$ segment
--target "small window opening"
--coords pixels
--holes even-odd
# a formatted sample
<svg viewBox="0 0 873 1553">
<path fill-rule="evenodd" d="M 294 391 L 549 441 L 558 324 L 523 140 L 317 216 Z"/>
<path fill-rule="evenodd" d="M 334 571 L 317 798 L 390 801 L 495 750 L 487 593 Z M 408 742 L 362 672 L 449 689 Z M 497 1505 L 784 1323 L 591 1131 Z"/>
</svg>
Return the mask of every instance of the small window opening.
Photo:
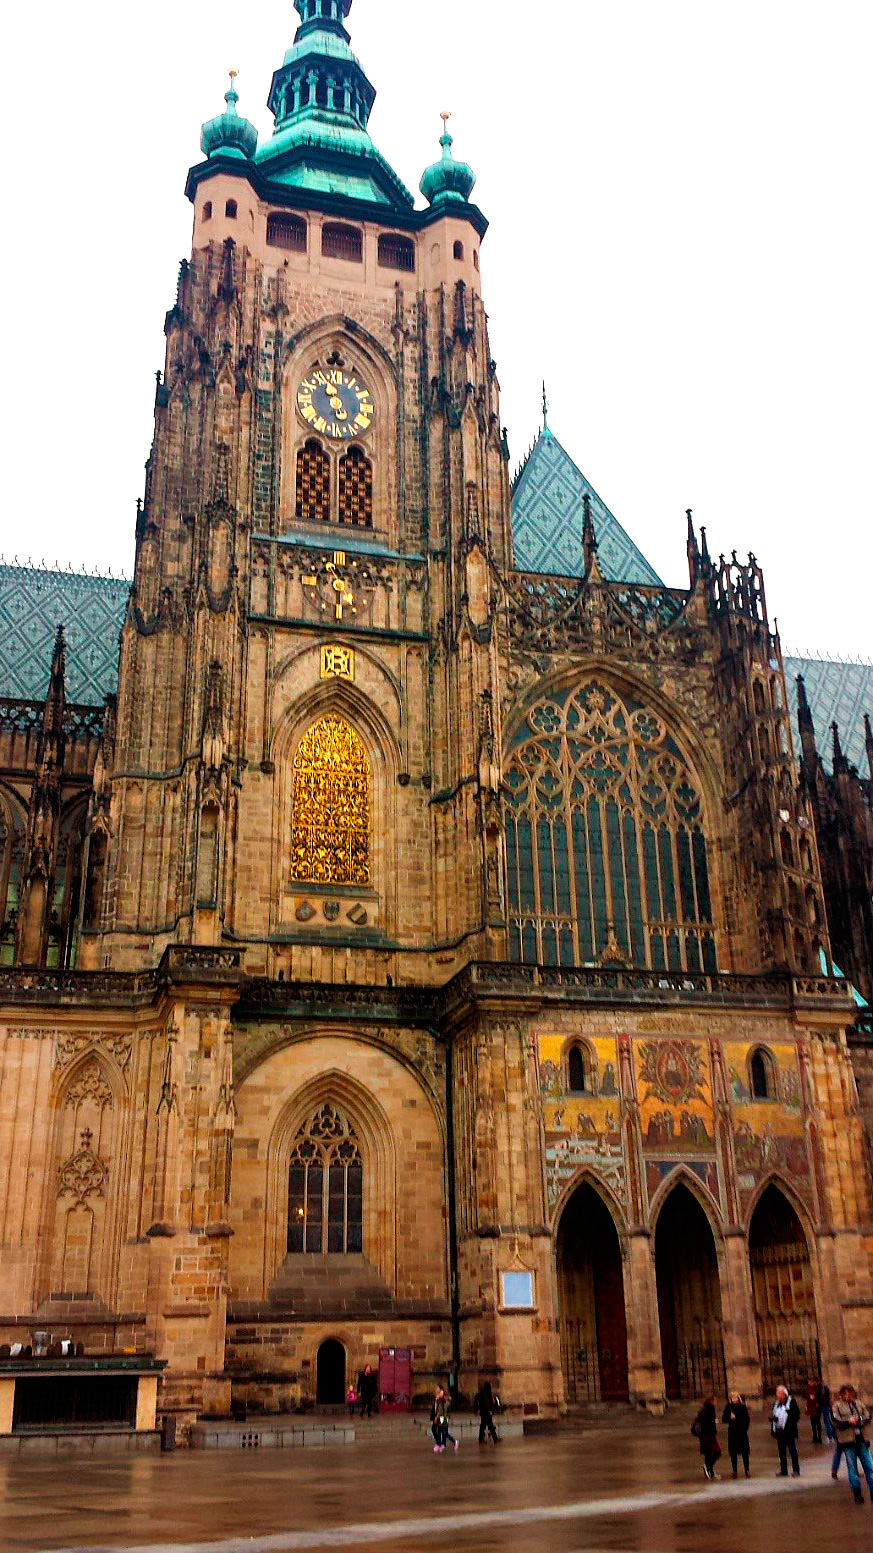
<svg viewBox="0 0 873 1553">
<path fill-rule="evenodd" d="M 453 252 L 455 261 L 464 261 L 464 247 L 462 241 L 455 241 Z"/>
<path fill-rule="evenodd" d="M 411 239 L 397 234 L 381 234 L 378 241 L 378 262 L 381 267 L 391 268 L 413 274 L 415 268 L 415 247 Z"/>
<path fill-rule="evenodd" d="M 227 219 L 237 219 L 238 207 L 236 200 L 231 199 L 226 202 L 225 213 Z"/>
<path fill-rule="evenodd" d="M 325 223 L 322 232 L 322 252 L 324 257 L 341 259 L 359 264 L 363 262 L 363 234 L 360 229 L 340 223 Z"/>
<path fill-rule="evenodd" d="M 207 222 L 211 220 L 213 212 L 213 208 L 211 200 L 204 203 L 202 214 L 202 218 L 203 222 Z"/>
<path fill-rule="evenodd" d="M 588 1087 L 584 1054 L 579 1046 L 572 1046 L 568 1055 L 568 1065 L 569 1091 L 574 1094 L 587 1092 Z"/>
<path fill-rule="evenodd" d="M 477 250 L 474 250 L 473 257 L 473 262 L 475 270 L 479 272 L 480 266 L 479 254 Z"/>
</svg>

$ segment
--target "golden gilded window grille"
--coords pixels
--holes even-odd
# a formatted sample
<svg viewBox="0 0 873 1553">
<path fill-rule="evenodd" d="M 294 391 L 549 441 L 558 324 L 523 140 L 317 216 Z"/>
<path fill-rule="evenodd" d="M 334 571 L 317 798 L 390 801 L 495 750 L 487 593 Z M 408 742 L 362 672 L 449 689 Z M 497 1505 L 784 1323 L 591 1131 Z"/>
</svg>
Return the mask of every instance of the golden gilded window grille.
<svg viewBox="0 0 873 1553">
<path fill-rule="evenodd" d="M 526 962 L 558 965 L 624 963 L 670 972 L 717 970 L 702 798 L 688 763 L 658 714 L 594 680 L 534 705 L 512 742 L 505 777 L 507 795 L 506 846 L 510 958 Z"/>
<path fill-rule="evenodd" d="M 370 864 L 371 784 L 368 758 L 360 737 L 340 716 L 327 715 L 311 726 L 300 741 L 294 761 L 291 837 L 291 880 L 319 884 L 370 885 Z"/>
<path fill-rule="evenodd" d="M 330 518 L 330 462 L 327 454 L 316 439 L 309 439 L 297 453 L 296 516 L 299 520 L 309 521 L 328 522 Z"/>
<path fill-rule="evenodd" d="M 340 459 L 339 474 L 339 522 L 347 525 L 373 527 L 373 467 L 360 448 L 353 447 Z"/>
</svg>

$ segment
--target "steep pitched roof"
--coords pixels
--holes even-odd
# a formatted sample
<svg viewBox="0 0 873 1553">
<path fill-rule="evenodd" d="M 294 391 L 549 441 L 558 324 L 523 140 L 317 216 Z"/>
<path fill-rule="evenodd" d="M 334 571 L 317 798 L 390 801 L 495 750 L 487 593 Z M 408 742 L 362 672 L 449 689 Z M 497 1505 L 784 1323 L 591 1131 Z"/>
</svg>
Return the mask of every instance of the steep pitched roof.
<svg viewBox="0 0 873 1553">
<path fill-rule="evenodd" d="M 839 725 L 841 741 L 846 757 L 863 775 L 867 775 L 867 761 L 864 743 L 864 713 L 873 714 L 873 663 L 843 662 L 793 656 L 785 656 L 784 663 L 796 742 L 797 718 L 797 675 L 802 673 L 814 723 L 818 752 L 830 767 L 832 744 L 830 729 L 835 720 Z"/>
<path fill-rule="evenodd" d="M 598 545 L 598 558 L 601 570 L 607 579 L 647 585 L 662 585 L 659 577 L 551 431 L 545 427 L 513 482 L 512 519 L 515 565 L 520 570 L 570 576 L 582 573 L 582 512 L 584 495 L 589 494 Z"/>
<path fill-rule="evenodd" d="M 126 580 L 2 564 L 0 568 L 0 696 L 42 701 L 46 693 L 53 650 L 58 624 L 64 627 L 67 648 L 65 690 L 69 702 L 99 706 L 107 693 L 115 690 L 117 679 L 118 639 L 130 585 Z"/>
</svg>

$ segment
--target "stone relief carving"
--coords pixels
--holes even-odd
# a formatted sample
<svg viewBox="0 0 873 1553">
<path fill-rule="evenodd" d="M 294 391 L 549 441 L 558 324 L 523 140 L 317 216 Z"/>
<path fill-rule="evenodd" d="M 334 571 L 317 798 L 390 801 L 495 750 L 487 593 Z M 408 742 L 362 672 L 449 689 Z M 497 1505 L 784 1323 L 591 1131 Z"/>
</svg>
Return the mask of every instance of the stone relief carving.
<svg viewBox="0 0 873 1553">
<path fill-rule="evenodd" d="M 112 1090 L 97 1059 L 92 1059 L 83 1068 L 66 1093 L 65 1104 L 66 1108 L 76 1108 L 88 1099 L 101 1109 L 113 1107 Z"/>
<path fill-rule="evenodd" d="M 71 1196 L 75 1205 L 84 1204 L 90 1197 L 104 1197 L 110 1163 L 101 1159 L 92 1149 L 93 1134 L 86 1128 L 80 1133 L 80 1148 L 58 1168 L 58 1197 Z"/>
<path fill-rule="evenodd" d="M 77 1058 L 90 1049 L 110 1055 L 114 1058 L 122 1072 L 126 1072 L 130 1062 L 133 1046 L 133 1034 L 96 1031 L 83 1032 L 79 1031 L 58 1030 L 52 1033 L 55 1039 L 54 1066 L 59 1069 L 65 1069 Z"/>
</svg>

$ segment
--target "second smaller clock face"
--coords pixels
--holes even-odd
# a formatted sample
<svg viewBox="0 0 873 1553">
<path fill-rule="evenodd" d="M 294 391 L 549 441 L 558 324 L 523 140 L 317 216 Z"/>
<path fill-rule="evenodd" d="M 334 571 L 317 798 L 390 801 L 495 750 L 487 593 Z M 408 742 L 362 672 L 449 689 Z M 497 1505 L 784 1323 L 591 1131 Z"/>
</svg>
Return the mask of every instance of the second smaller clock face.
<svg viewBox="0 0 873 1553">
<path fill-rule="evenodd" d="M 375 414 L 375 407 L 369 390 L 357 375 L 337 368 L 321 369 L 317 368 L 301 383 L 297 396 L 298 408 L 302 417 L 315 431 L 335 440 L 346 440 L 360 437 L 370 430 Z"/>
</svg>

